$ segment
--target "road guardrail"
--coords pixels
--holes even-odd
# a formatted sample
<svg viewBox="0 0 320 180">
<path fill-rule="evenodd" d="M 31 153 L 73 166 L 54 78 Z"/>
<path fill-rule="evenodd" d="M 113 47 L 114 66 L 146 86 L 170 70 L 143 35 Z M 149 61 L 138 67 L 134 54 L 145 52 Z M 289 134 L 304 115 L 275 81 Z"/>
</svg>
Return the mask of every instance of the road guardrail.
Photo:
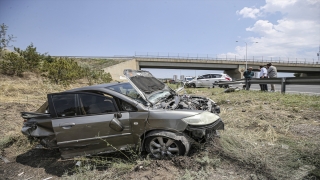
<svg viewBox="0 0 320 180">
<path fill-rule="evenodd" d="M 320 85 L 320 76 L 316 76 L 312 77 L 291 77 L 273 78 L 261 78 L 263 79 L 254 78 L 246 82 L 246 79 L 242 79 L 237 81 L 225 82 L 217 82 L 213 84 L 217 85 L 221 85 L 245 83 L 248 91 L 248 85 L 249 81 L 250 81 L 251 84 L 281 84 L 281 93 L 285 93 L 286 89 L 286 85 Z"/>
</svg>

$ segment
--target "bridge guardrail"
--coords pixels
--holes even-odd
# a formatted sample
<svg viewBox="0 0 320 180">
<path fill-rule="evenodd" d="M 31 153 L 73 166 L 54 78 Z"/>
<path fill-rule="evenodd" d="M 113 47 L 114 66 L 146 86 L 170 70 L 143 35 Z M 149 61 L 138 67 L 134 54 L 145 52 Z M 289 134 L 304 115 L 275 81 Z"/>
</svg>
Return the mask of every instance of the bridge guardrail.
<svg viewBox="0 0 320 180">
<path fill-rule="evenodd" d="M 137 55 L 133 57 L 135 58 L 152 59 L 169 59 L 167 58 L 174 59 L 179 59 L 198 60 L 203 60 L 220 61 L 224 60 L 233 61 L 249 62 L 256 63 L 281 63 L 300 64 L 313 64 L 320 65 L 320 62 L 317 61 L 313 59 L 311 61 L 309 58 L 307 62 L 306 58 L 304 61 L 298 61 L 298 59 L 294 60 L 295 61 L 289 60 L 285 60 L 277 59 L 279 60 L 273 59 L 261 59 L 263 60 L 257 59 L 250 59 L 234 58 L 236 57 L 232 58 L 224 57 L 226 58 L 221 58 L 215 57 L 217 58 L 209 57 L 196 57 L 178 56 L 159 56 L 141 55 Z"/>
<path fill-rule="evenodd" d="M 104 59 L 122 59 L 127 60 L 136 58 L 151 59 L 178 59 L 199 60 L 204 60 L 221 61 L 226 60 L 230 61 L 234 61 L 258 63 L 280 63 L 301 64 L 311 64 L 320 65 L 320 61 L 315 59 L 299 58 L 277 57 L 266 57 L 260 56 L 247 57 L 247 60 L 245 57 L 233 56 L 232 57 L 228 56 L 223 57 L 219 56 L 213 57 L 208 55 L 206 56 L 202 55 L 198 56 L 174 55 L 149 55 L 151 54 L 144 55 L 140 55 L 136 54 L 132 56 L 121 55 L 107 56 L 51 56 L 54 57 L 62 57 L 79 58 L 83 58 Z M 302 61 L 300 60 L 303 59 Z"/>
<path fill-rule="evenodd" d="M 292 77 L 274 78 L 258 79 L 254 78 L 250 80 L 250 83 L 253 84 L 281 84 L 281 93 L 285 93 L 286 89 L 286 85 L 291 85 L 289 84 L 298 85 L 320 85 L 320 77 L 316 76 L 318 77 Z M 248 81 L 241 79 L 241 80 L 229 82 L 217 82 L 213 84 L 218 85 L 234 84 L 245 83 L 247 88 L 248 86 Z"/>
</svg>

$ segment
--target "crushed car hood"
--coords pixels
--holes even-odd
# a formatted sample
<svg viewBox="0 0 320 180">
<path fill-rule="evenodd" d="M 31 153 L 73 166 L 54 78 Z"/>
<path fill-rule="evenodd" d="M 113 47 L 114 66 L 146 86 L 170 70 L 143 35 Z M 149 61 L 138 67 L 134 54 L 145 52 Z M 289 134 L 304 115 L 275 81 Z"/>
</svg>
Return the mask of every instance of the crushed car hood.
<svg viewBox="0 0 320 180">
<path fill-rule="evenodd" d="M 124 72 L 125 77 L 127 78 L 129 82 L 138 92 L 144 99 L 152 104 L 155 104 L 150 101 L 150 97 L 156 93 L 159 92 L 163 91 L 167 91 L 170 95 L 175 95 L 175 91 L 174 91 L 165 84 L 154 77 L 151 73 L 147 71 L 139 70 L 125 69 Z"/>
</svg>

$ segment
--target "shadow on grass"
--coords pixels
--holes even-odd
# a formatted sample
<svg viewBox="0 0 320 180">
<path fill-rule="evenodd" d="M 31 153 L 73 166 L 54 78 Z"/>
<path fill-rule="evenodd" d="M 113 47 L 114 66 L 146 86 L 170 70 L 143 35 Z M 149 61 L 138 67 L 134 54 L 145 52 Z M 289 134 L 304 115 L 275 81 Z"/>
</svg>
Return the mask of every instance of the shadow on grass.
<svg viewBox="0 0 320 180">
<path fill-rule="evenodd" d="M 35 168 L 44 168 L 46 173 L 60 177 L 65 174 L 72 175 L 77 172 L 78 166 L 75 164 L 79 161 L 81 162 L 81 166 L 89 165 L 96 170 L 100 171 L 104 171 L 111 167 L 112 163 L 115 162 L 132 163 L 135 157 L 133 157 L 132 152 L 117 152 L 99 155 L 99 156 L 82 157 L 76 158 L 63 160 L 61 158 L 59 150 L 39 149 L 31 149 L 31 150 L 23 154 L 18 155 L 16 159 L 17 163 Z M 141 158 L 147 155 L 143 154 L 139 157 Z M 132 159 L 128 160 L 127 156 L 128 157 L 132 157 Z"/>
</svg>

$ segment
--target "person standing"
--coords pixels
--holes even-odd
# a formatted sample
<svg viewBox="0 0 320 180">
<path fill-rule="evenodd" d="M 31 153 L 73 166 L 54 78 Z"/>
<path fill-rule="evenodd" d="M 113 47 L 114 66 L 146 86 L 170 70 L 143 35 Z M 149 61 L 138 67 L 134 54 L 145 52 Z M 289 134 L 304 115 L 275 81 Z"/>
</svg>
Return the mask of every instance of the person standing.
<svg viewBox="0 0 320 180">
<path fill-rule="evenodd" d="M 260 75 L 259 73 L 260 78 L 268 78 L 267 74 L 267 70 L 264 66 L 260 66 Z M 260 84 L 261 91 L 268 91 L 268 89 L 267 84 Z"/>
<path fill-rule="evenodd" d="M 275 66 L 271 66 L 273 65 L 270 63 L 268 63 L 267 66 L 267 73 L 269 78 L 276 78 L 277 76 L 277 70 Z M 271 91 L 274 92 L 275 92 L 275 85 L 273 84 L 271 84 Z"/>
<path fill-rule="evenodd" d="M 250 67 L 243 73 L 245 74 L 243 74 L 245 79 L 246 85 L 246 90 L 249 90 L 251 85 L 251 82 L 250 81 L 254 75 L 254 72 L 251 70 L 254 68 Z"/>
</svg>

